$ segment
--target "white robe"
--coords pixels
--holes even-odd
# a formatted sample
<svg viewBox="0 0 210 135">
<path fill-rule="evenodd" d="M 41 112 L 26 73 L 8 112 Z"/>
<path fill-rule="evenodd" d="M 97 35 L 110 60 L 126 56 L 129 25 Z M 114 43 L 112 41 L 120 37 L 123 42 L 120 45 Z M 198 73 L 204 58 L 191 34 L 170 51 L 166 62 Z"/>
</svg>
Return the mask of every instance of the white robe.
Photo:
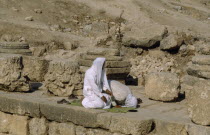
<svg viewBox="0 0 210 135">
<path fill-rule="evenodd" d="M 85 98 L 83 99 L 82 104 L 85 108 L 98 108 L 107 109 L 111 107 L 111 98 L 108 94 L 102 93 L 102 90 L 109 90 L 111 91 L 107 80 L 106 73 L 102 68 L 105 61 L 105 58 L 99 58 L 95 59 L 92 66 L 86 71 L 84 81 L 83 94 Z M 103 96 L 107 99 L 107 103 L 106 103 L 100 98 Z"/>
</svg>

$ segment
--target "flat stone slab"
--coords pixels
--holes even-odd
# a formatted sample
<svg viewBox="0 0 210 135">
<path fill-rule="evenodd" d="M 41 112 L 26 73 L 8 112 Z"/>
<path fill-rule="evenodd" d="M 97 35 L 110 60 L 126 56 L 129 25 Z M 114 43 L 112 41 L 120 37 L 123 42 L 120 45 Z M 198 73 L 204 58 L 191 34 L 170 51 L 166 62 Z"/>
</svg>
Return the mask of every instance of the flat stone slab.
<svg viewBox="0 0 210 135">
<path fill-rule="evenodd" d="M 28 43 L 20 42 L 0 42 L 0 48 L 5 49 L 29 49 L 29 44 Z"/>
<path fill-rule="evenodd" d="M 0 111 L 4 112 L 17 114 L 22 115 L 27 115 L 33 117 L 44 117 L 49 120 L 60 122 L 69 122 L 86 127 L 95 128 L 103 128 L 108 130 L 112 132 L 117 132 L 125 134 L 140 135 L 144 135 L 149 134 L 152 128 L 155 123 L 155 128 L 154 133 L 163 134 L 170 134 L 170 131 L 182 135 L 181 132 L 186 132 L 191 133 L 190 135 L 195 135 L 201 131 L 202 135 L 208 135 L 210 132 L 210 126 L 202 126 L 192 123 L 188 116 L 184 101 L 179 102 L 175 103 L 166 103 L 150 100 L 144 96 L 144 88 L 135 87 L 131 87 L 133 93 L 137 98 L 141 98 L 143 102 L 137 110 L 139 112 L 117 113 L 111 113 L 104 110 L 98 109 L 86 109 L 82 107 L 63 104 L 57 104 L 56 102 L 65 97 L 60 97 L 48 96 L 42 93 L 45 91 L 37 91 L 30 93 L 11 93 L 0 91 Z M 173 130 L 168 130 L 171 128 Z M 180 129 L 185 129 L 182 131 Z"/>
<path fill-rule="evenodd" d="M 196 55 L 198 56 L 194 56 L 192 59 L 192 63 L 194 64 L 205 65 L 210 65 L 210 55 Z"/>
<path fill-rule="evenodd" d="M 106 61 L 122 61 L 123 58 L 119 56 L 109 56 L 95 55 L 84 55 L 82 58 L 85 60 L 92 60 L 92 61 L 99 57 L 105 57 L 106 59 Z"/>
<path fill-rule="evenodd" d="M 27 49 L 4 49 L 0 48 L 0 53 L 4 53 L 15 54 L 19 54 L 28 55 L 32 55 L 32 54 L 31 50 Z"/>
<path fill-rule="evenodd" d="M 105 67 L 108 68 L 119 68 L 130 67 L 130 62 L 124 61 L 106 61 Z M 93 63 L 93 61 L 91 60 L 79 60 L 79 65 L 82 66 L 91 67 Z"/>
<path fill-rule="evenodd" d="M 94 49 L 87 51 L 88 56 L 89 55 L 95 55 L 110 56 L 119 56 L 120 55 L 120 51 L 118 49 L 106 48 L 96 48 L 98 49 Z"/>
<path fill-rule="evenodd" d="M 108 75 L 111 74 L 120 74 L 123 73 L 121 74 L 127 73 L 127 75 L 130 71 L 130 68 L 129 67 L 127 68 L 106 68 L 106 72 Z M 81 66 L 80 66 L 80 70 L 83 74 L 84 73 L 91 67 Z"/>
</svg>

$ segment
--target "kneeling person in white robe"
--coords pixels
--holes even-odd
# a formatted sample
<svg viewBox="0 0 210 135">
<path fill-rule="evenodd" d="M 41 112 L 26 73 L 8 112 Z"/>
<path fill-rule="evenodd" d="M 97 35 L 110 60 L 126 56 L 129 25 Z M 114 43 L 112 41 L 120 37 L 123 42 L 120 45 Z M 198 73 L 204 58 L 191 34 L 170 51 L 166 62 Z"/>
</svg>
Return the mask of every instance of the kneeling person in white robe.
<svg viewBox="0 0 210 135">
<path fill-rule="evenodd" d="M 106 73 L 104 68 L 105 62 L 105 58 L 96 58 L 94 61 L 92 66 L 86 71 L 84 81 L 83 94 L 85 98 L 83 99 L 82 104 L 85 108 L 98 108 L 107 109 L 111 107 L 111 99 L 112 93 L 107 80 Z M 102 93 L 104 89 L 105 93 Z"/>
</svg>

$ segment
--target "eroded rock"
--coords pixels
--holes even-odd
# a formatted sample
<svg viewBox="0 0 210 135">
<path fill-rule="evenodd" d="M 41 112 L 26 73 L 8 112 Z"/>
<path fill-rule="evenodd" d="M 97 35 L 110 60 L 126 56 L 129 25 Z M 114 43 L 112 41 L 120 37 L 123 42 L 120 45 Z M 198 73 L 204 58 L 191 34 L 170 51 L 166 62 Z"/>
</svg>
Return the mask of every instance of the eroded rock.
<svg viewBox="0 0 210 135">
<path fill-rule="evenodd" d="M 190 97 L 191 97 L 188 104 L 189 104 L 189 108 L 188 109 L 191 120 L 197 124 L 204 125 L 210 125 L 210 91 L 210 81 L 208 80 L 199 80 L 201 81 L 197 81 L 193 86 L 193 90 L 190 91 Z"/>
<path fill-rule="evenodd" d="M 26 79 L 22 76 L 22 67 L 23 69 L 22 61 L 22 57 L 20 55 L 10 54 L 0 54 L 0 88 L 1 90 L 10 91 L 29 91 L 29 86 Z"/>
<path fill-rule="evenodd" d="M 183 41 L 184 41 L 182 37 L 179 36 L 174 34 L 170 34 L 169 36 L 163 39 L 160 43 L 160 49 L 163 50 L 173 50 L 178 48 L 182 45 Z"/>
<path fill-rule="evenodd" d="M 145 91 L 146 95 L 150 98 L 155 100 L 166 101 L 172 101 L 178 98 L 179 89 L 178 91 L 179 83 L 179 79 L 177 75 L 172 73 L 164 72 L 160 72 L 162 73 L 152 73 L 146 76 Z"/>
<path fill-rule="evenodd" d="M 52 92 L 54 95 L 61 96 L 67 96 L 71 95 L 73 91 L 78 89 L 82 89 L 81 78 L 81 76 L 79 72 L 79 65 L 75 62 L 70 61 L 61 59 L 62 60 L 55 60 L 50 62 L 48 71 L 46 75 L 45 76 L 45 80 L 44 84 L 48 91 Z"/>
</svg>

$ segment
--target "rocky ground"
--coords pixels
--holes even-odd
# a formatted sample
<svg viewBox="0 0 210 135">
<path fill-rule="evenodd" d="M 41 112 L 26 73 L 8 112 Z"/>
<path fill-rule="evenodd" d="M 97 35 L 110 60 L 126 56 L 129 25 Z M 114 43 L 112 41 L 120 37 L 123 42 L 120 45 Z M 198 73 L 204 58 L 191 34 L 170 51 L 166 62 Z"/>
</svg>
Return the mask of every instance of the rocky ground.
<svg viewBox="0 0 210 135">
<path fill-rule="evenodd" d="M 5 91 L 16 92 L 25 92 L 38 89 L 43 90 L 54 96 L 66 96 L 75 95 L 81 98 L 84 73 L 94 59 L 100 56 L 107 58 L 107 67 L 108 78 L 117 80 L 127 84 L 145 88 L 145 97 L 160 103 L 171 102 L 178 104 L 180 100 L 184 101 L 184 105 L 188 110 L 189 116 L 194 123 L 208 127 L 210 124 L 209 114 L 210 108 L 210 87 L 209 83 L 210 75 L 210 4 L 210 0 L 123 0 L 50 0 L 46 1 L 38 0 L 18 0 L 14 1 L 0 0 L 0 61 L 1 65 L 0 70 L 0 89 Z M 37 88 L 31 88 L 28 84 L 32 82 L 39 82 Z"/>
</svg>

